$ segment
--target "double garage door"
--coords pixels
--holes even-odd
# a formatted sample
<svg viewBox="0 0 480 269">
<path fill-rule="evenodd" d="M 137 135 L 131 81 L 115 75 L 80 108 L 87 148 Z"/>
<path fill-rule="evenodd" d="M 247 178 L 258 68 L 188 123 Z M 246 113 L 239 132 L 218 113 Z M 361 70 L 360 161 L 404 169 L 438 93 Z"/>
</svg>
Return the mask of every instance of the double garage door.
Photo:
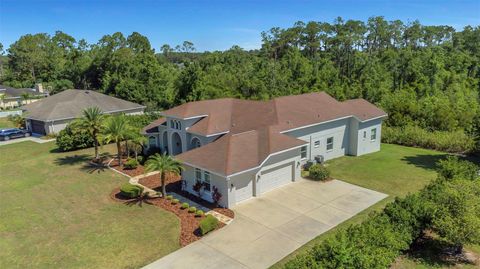
<svg viewBox="0 0 480 269">
<path fill-rule="evenodd" d="M 264 193 L 281 186 L 289 183 L 293 181 L 293 164 L 289 162 L 289 164 L 278 166 L 262 172 L 260 178 L 257 182 L 257 195 Z M 251 198 L 253 195 L 253 177 L 243 182 L 236 182 L 236 203 L 240 202 L 247 199 Z"/>
<path fill-rule="evenodd" d="M 45 123 L 41 121 L 34 120 L 30 120 L 31 128 L 31 132 L 33 133 L 45 135 L 46 134 L 45 129 Z"/>
</svg>

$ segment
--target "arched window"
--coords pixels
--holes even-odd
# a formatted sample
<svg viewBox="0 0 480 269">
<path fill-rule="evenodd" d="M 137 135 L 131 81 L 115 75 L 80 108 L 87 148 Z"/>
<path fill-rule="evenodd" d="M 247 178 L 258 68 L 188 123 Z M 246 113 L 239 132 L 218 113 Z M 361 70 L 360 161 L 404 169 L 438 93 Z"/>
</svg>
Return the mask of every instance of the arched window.
<svg viewBox="0 0 480 269">
<path fill-rule="evenodd" d="M 201 143 L 199 139 L 196 137 L 195 136 L 192 140 L 191 145 L 192 145 L 192 149 L 198 148 L 201 147 Z"/>
</svg>

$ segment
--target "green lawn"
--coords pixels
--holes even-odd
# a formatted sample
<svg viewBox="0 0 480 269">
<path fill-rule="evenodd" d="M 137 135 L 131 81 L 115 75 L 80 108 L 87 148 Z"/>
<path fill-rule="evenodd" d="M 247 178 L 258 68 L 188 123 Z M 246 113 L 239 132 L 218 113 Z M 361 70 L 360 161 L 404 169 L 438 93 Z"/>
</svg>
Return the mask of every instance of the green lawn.
<svg viewBox="0 0 480 269">
<path fill-rule="evenodd" d="M 299 253 L 303 253 L 308 250 L 314 245 L 319 243 L 325 239 L 332 236 L 340 229 L 347 227 L 352 224 L 359 223 L 366 219 L 370 212 L 381 209 L 396 196 L 403 196 L 409 193 L 418 191 L 430 181 L 436 178 L 435 163 L 440 159 L 446 156 L 444 153 L 430 150 L 386 144 L 382 144 L 381 151 L 357 157 L 347 156 L 343 157 L 327 162 L 328 168 L 332 171 L 332 177 L 357 185 L 385 193 L 389 195 L 389 197 L 364 211 L 333 229 L 326 233 L 319 236 L 297 250 L 273 266 L 271 268 L 280 268 L 287 261 Z"/>
<path fill-rule="evenodd" d="M 113 189 L 126 181 L 125 178 L 109 170 L 98 170 L 86 165 L 86 161 L 92 158 L 93 149 L 64 153 L 55 153 L 55 143 L 37 144 L 29 141 L 0 147 L 0 268 L 137 268 L 155 260 L 179 248 L 179 221 L 176 216 L 157 207 L 144 204 L 129 206 L 112 201 L 109 196 Z M 108 151 L 112 147 L 106 146 L 101 150 Z"/>
<path fill-rule="evenodd" d="M 12 122 L 8 121 L 7 117 L 2 117 L 4 118 L 0 118 L 0 128 L 11 128 L 15 127 Z"/>
</svg>

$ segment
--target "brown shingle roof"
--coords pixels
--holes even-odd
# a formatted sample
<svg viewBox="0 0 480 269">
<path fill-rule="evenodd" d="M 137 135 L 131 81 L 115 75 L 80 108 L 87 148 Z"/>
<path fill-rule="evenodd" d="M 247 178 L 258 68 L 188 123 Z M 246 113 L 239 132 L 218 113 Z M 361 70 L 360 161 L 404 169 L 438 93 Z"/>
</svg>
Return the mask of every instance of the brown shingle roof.
<svg viewBox="0 0 480 269">
<path fill-rule="evenodd" d="M 28 118 L 44 121 L 49 121 L 63 119 L 75 118 L 79 117 L 84 109 L 90 107 L 98 107 L 105 113 L 119 112 L 144 108 L 144 107 L 138 104 L 89 90 L 66 90 L 33 103 L 23 106 L 22 109 L 26 110 Z"/>
<path fill-rule="evenodd" d="M 214 142 L 199 148 L 188 151 L 176 156 L 179 160 L 226 176 L 259 166 L 269 155 L 274 153 L 304 145 L 307 142 L 277 132 L 273 127 L 266 127 L 255 130 L 234 134 L 228 134 L 223 136 Z"/>
<path fill-rule="evenodd" d="M 340 102 L 323 92 L 319 92 L 300 95 L 280 97 L 269 101 L 253 101 L 228 98 L 187 103 L 164 112 L 161 114 L 181 118 L 205 116 L 186 131 L 207 136 L 222 133 L 229 133 L 215 141 L 202 147 L 181 154 L 176 157 L 186 162 L 224 175 L 228 175 L 255 167 L 262 163 L 269 154 L 304 144 L 305 142 L 280 133 L 293 129 L 320 123 L 341 118 L 355 117 L 362 121 L 379 117 L 386 116 L 385 112 L 374 105 L 363 99 L 358 99 Z"/>
</svg>

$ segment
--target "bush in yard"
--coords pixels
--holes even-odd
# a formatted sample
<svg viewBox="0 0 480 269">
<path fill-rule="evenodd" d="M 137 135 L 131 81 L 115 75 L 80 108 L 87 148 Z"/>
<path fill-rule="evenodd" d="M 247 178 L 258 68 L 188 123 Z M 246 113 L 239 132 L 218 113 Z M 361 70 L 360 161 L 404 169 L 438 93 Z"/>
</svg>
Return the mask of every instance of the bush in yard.
<svg viewBox="0 0 480 269">
<path fill-rule="evenodd" d="M 143 192 L 143 188 L 137 185 L 133 185 L 129 183 L 125 183 L 127 184 L 122 185 L 120 189 L 122 195 L 129 198 L 135 198 L 139 197 L 142 193 Z"/>
<path fill-rule="evenodd" d="M 185 202 L 186 203 L 182 203 L 181 208 L 182 209 L 184 209 L 189 208 L 189 204 Z"/>
<path fill-rule="evenodd" d="M 127 169 L 134 169 L 138 167 L 138 163 L 137 160 L 132 158 L 133 159 L 128 159 L 124 164 L 124 168 Z"/>
<path fill-rule="evenodd" d="M 324 181 L 330 178 L 330 171 L 324 166 L 320 164 L 314 164 L 316 165 L 312 165 L 309 169 L 309 177 L 314 180 L 318 181 L 319 180 Z"/>
<path fill-rule="evenodd" d="M 216 229 L 218 225 L 218 221 L 215 217 L 211 215 L 207 215 L 203 220 L 201 220 L 199 225 L 200 227 L 201 234 L 204 235 L 211 231 L 212 231 Z"/>
<path fill-rule="evenodd" d="M 167 195 L 165 198 L 168 200 L 172 200 L 173 198 L 173 196 L 171 195 Z"/>
<path fill-rule="evenodd" d="M 190 207 L 188 210 L 189 213 L 195 213 L 197 211 L 196 207 Z"/>
<path fill-rule="evenodd" d="M 196 217 L 199 217 L 204 216 L 204 211 L 202 210 L 197 210 L 195 214 Z"/>
<path fill-rule="evenodd" d="M 216 186 L 213 186 L 212 197 L 213 202 L 214 200 L 215 205 L 219 205 L 218 204 L 222 197 L 222 194 L 221 194 Z"/>
<path fill-rule="evenodd" d="M 461 160 L 455 156 L 449 156 L 444 160 L 440 160 L 438 163 L 438 167 L 437 171 L 438 171 L 440 177 L 448 180 L 455 179 L 464 179 L 473 180 L 478 178 L 480 167 L 472 162 Z"/>
<path fill-rule="evenodd" d="M 172 199 L 171 202 L 173 204 L 178 204 L 179 203 L 179 199 Z"/>
<path fill-rule="evenodd" d="M 76 120 L 67 125 L 64 130 L 60 131 L 56 138 L 56 143 L 58 147 L 61 151 L 68 151 L 85 148 L 94 146 L 94 141 L 88 131 L 83 128 L 80 128 L 79 124 Z"/>
<path fill-rule="evenodd" d="M 430 132 L 417 126 L 412 126 L 408 125 L 403 127 L 390 127 L 386 126 L 382 128 L 382 142 L 386 143 L 433 149 L 454 153 L 469 152 L 475 149 L 475 140 L 460 130 L 458 131 L 436 131 Z"/>
</svg>

